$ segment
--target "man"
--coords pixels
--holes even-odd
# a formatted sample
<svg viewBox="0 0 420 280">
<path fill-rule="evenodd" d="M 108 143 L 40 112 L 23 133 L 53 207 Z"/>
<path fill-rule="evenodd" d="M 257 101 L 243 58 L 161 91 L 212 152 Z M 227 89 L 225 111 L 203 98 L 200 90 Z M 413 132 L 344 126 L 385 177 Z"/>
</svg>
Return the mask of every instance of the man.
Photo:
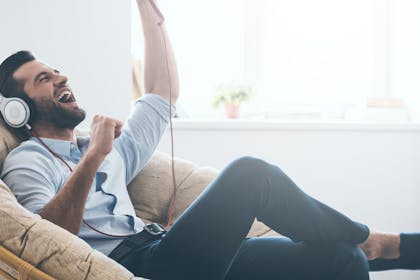
<svg viewBox="0 0 420 280">
<path fill-rule="evenodd" d="M 145 92 L 152 92 L 136 102 L 134 111 L 124 126 L 120 121 L 103 116 L 94 116 L 89 138 L 75 138 L 73 129 L 85 118 L 85 113 L 78 105 L 66 77 L 57 70 L 37 60 L 28 52 L 20 52 L 9 57 L 0 66 L 0 91 L 7 97 L 16 96 L 27 100 L 36 114 L 30 121 L 33 136 L 11 152 L 5 161 L 1 176 L 23 206 L 86 240 L 91 246 L 121 263 L 136 275 L 154 279 L 286 279 L 359 280 L 369 279 L 367 259 L 357 245 L 364 242 L 369 237 L 369 229 L 364 225 L 357 223 L 304 193 L 277 167 L 259 159 L 244 156 L 228 165 L 167 232 L 146 225 L 136 216 L 125 187 L 144 166 L 153 153 L 168 123 L 170 103 L 175 103 L 179 94 L 175 60 L 163 24 L 163 19 L 153 0 L 137 0 L 141 15 L 145 40 Z M 255 217 L 286 237 L 245 238 Z"/>
</svg>

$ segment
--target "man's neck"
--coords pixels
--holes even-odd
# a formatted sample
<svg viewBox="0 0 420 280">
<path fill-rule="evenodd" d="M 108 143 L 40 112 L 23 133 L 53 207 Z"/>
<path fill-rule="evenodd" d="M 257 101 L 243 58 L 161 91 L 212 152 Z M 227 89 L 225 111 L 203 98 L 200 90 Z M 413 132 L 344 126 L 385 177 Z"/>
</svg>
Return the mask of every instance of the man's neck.
<svg viewBox="0 0 420 280">
<path fill-rule="evenodd" d="M 52 127 L 46 127 L 34 125 L 32 129 L 38 137 L 42 137 L 61 140 L 70 141 L 74 141 L 75 139 L 74 133 L 74 129 L 59 129 Z"/>
</svg>

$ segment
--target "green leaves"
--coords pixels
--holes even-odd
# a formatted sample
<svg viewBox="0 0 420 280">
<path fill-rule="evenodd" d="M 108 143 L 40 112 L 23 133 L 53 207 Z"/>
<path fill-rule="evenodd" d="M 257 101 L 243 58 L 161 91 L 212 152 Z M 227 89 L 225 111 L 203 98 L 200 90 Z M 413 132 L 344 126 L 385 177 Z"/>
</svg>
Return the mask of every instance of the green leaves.
<svg viewBox="0 0 420 280">
<path fill-rule="evenodd" d="M 221 105 L 226 103 L 237 104 L 250 100 L 254 94 L 254 90 L 253 90 L 252 86 L 245 84 L 231 84 L 223 83 L 217 88 L 216 95 L 212 103 L 213 107 L 217 108 Z"/>
</svg>

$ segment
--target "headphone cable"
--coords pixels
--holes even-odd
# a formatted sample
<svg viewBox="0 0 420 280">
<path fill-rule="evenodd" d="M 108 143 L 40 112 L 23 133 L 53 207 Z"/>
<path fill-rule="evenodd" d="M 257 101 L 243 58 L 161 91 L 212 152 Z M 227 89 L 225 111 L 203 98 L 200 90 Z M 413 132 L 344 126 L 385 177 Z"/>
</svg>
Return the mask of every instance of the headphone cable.
<svg viewBox="0 0 420 280">
<path fill-rule="evenodd" d="M 167 231 L 172 223 L 177 193 L 175 171 L 174 148 L 174 135 L 173 131 L 172 110 L 172 94 L 172 80 L 169 69 L 169 61 L 167 51 L 167 44 L 164 31 L 162 25 L 164 21 L 164 17 L 163 16 L 153 1 L 154 0 L 149 0 L 152 6 L 158 14 L 161 19 L 158 23 L 162 36 L 164 44 L 165 52 L 165 56 L 169 86 L 169 115 L 170 131 L 171 153 L 171 169 L 173 193 L 168 209 L 166 225 L 164 226 Z M 27 127 L 33 136 L 53 155 L 64 163 L 72 174 L 73 170 L 69 164 L 59 155 L 50 148 L 36 133 L 28 124 Z M 121 235 L 107 233 L 99 230 L 94 227 L 87 222 L 83 217 L 82 219 L 83 223 L 91 229 L 103 235 L 111 237 L 116 237 L 118 238 L 131 236 L 136 234 Z"/>
</svg>

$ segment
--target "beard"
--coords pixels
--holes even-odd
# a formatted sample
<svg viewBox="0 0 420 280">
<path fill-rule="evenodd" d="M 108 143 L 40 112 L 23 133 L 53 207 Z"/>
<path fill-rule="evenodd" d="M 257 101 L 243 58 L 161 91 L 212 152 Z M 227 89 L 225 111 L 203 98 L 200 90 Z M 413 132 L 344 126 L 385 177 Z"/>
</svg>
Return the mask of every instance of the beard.
<svg viewBox="0 0 420 280">
<path fill-rule="evenodd" d="M 84 120 L 86 116 L 86 112 L 82 109 L 78 107 L 72 109 L 68 109 L 63 107 L 58 103 L 48 98 L 41 98 L 34 101 L 36 109 L 35 119 L 32 121 L 35 123 L 37 122 L 45 124 L 52 125 L 58 129 L 73 129 Z"/>
</svg>

